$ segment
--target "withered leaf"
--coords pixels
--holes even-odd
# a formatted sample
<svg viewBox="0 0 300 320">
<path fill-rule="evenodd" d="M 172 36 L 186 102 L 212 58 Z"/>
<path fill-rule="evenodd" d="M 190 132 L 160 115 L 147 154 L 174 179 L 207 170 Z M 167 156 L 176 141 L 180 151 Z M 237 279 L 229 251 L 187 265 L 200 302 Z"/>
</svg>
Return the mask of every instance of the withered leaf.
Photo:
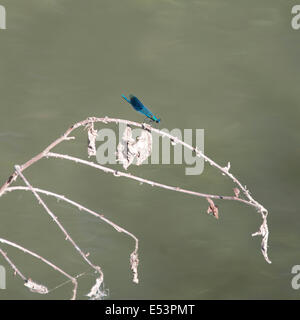
<svg viewBox="0 0 300 320">
<path fill-rule="evenodd" d="M 234 191 L 235 197 L 237 197 L 238 199 L 240 192 L 240 190 L 238 188 L 234 188 L 233 191 Z"/>
<path fill-rule="evenodd" d="M 94 129 L 94 124 L 93 122 L 89 124 L 86 127 L 88 131 L 88 157 L 95 156 L 96 154 L 96 146 L 97 130 Z"/>
<path fill-rule="evenodd" d="M 212 214 L 217 220 L 219 217 L 218 210 L 218 206 L 214 204 L 213 200 L 209 198 L 206 198 L 209 203 L 209 206 L 207 210 L 207 213 L 209 214 L 213 213 Z"/>
</svg>

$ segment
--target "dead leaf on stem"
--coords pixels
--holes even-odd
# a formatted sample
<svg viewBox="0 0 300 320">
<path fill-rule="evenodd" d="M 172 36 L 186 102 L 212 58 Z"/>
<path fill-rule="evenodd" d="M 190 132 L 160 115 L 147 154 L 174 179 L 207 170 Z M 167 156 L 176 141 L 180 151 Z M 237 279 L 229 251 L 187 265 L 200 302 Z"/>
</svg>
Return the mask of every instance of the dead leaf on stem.
<svg viewBox="0 0 300 320">
<path fill-rule="evenodd" d="M 135 140 L 132 136 L 132 130 L 128 125 L 123 134 L 122 140 L 119 144 L 117 148 L 117 159 L 123 166 L 126 170 L 133 162 L 136 158 L 136 165 L 140 165 L 148 158 L 152 151 L 152 136 L 150 132 L 143 130 L 140 136 Z"/>
<path fill-rule="evenodd" d="M 209 214 L 213 213 L 211 214 L 217 219 L 219 218 L 218 211 L 218 206 L 214 204 L 213 200 L 209 198 L 206 198 L 209 203 L 209 206 L 207 210 L 207 213 Z"/>
<path fill-rule="evenodd" d="M 88 157 L 95 156 L 96 154 L 96 146 L 97 130 L 94 129 L 94 124 L 95 123 L 91 122 L 86 127 L 88 131 Z"/>
<path fill-rule="evenodd" d="M 29 279 L 23 284 L 30 289 L 30 291 L 41 294 L 47 294 L 49 292 L 47 287 L 43 286 L 45 285 L 38 284 L 30 279 Z"/>
<path fill-rule="evenodd" d="M 233 189 L 236 199 L 237 197 L 238 199 L 240 192 L 239 188 L 235 188 Z"/>
</svg>

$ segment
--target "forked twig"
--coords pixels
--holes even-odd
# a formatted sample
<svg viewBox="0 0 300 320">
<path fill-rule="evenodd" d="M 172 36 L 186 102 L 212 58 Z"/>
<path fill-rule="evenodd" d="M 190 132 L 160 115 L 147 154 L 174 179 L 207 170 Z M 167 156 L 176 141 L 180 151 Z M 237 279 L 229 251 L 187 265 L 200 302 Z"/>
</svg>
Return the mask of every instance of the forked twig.
<svg viewBox="0 0 300 320">
<path fill-rule="evenodd" d="M 117 225 L 101 215 L 61 195 L 33 187 L 24 176 L 22 172 L 29 167 L 41 159 L 47 157 L 59 158 L 73 161 L 96 168 L 108 173 L 112 173 L 115 177 L 122 176 L 128 178 L 157 187 L 169 190 L 206 198 L 209 203 L 208 213 L 212 213 L 218 219 L 218 206 L 215 205 L 212 199 L 217 200 L 228 200 L 237 201 L 253 207 L 261 214 L 263 221 L 258 232 L 252 234 L 253 237 L 259 235 L 262 237 L 261 246 L 261 250 L 266 262 L 271 263 L 268 257 L 268 240 L 269 232 L 267 222 L 268 211 L 257 201 L 252 196 L 249 191 L 230 171 L 230 162 L 226 167 L 222 167 L 197 148 L 190 145 L 168 133 L 152 127 L 149 125 L 126 120 L 105 117 L 101 118 L 90 117 L 73 125 L 60 137 L 53 142 L 44 150 L 20 166 L 16 166 L 14 171 L 0 189 L 0 198 L 6 191 L 24 190 L 28 190 L 32 192 L 36 198 L 74 247 L 88 264 L 100 275 L 90 293 L 91 297 L 96 296 L 101 296 L 100 287 L 103 282 L 103 274 L 101 268 L 93 264 L 73 240 L 39 195 L 41 193 L 63 200 L 99 218 L 113 227 L 118 231 L 126 234 L 135 240 L 135 249 L 130 256 L 131 268 L 134 274 L 133 281 L 138 283 L 137 267 L 139 262 L 137 253 L 138 249 L 138 240 L 133 234 Z M 134 126 L 145 130 L 150 133 L 154 132 L 163 137 L 167 137 L 174 143 L 179 144 L 195 153 L 197 157 L 202 158 L 212 166 L 219 170 L 225 176 L 232 180 L 239 188 L 234 188 L 234 196 L 229 195 L 225 196 L 212 194 L 207 194 L 172 186 L 141 178 L 127 173 L 102 166 L 93 162 L 67 155 L 52 152 L 52 149 L 64 141 L 69 141 L 75 138 L 69 135 L 76 129 L 80 127 L 84 127 L 88 129 L 89 142 L 88 151 L 89 156 L 95 155 L 95 149 L 96 131 L 94 128 L 94 123 L 108 123 L 125 124 L 128 126 Z M 25 276 L 20 272 L 3 251 L 0 249 L 1 254 L 25 282 Z M 9 187 L 16 180 L 19 175 L 25 183 L 27 187 Z M 241 189 L 244 198 L 239 196 Z M 29 250 L 19 246 L 25 252 Z"/>
<path fill-rule="evenodd" d="M 65 276 L 71 280 L 74 286 L 73 290 L 73 294 L 71 298 L 71 300 L 75 300 L 76 298 L 78 283 L 75 277 L 73 277 L 55 265 L 51 262 L 39 255 L 15 243 L 2 238 L 0 238 L 0 242 L 16 248 L 40 260 Z M 49 292 L 47 288 L 45 286 L 38 284 L 30 279 L 31 278 L 26 278 L 10 259 L 8 257 L 6 253 L 0 248 L 0 252 L 1 254 L 4 258 L 11 266 L 14 269 L 15 273 L 19 275 L 25 283 L 24 285 L 28 287 L 31 291 L 36 292 L 41 294 L 45 294 Z"/>
<path fill-rule="evenodd" d="M 39 204 L 43 205 L 42 206 L 61 230 L 64 234 L 66 238 L 66 240 L 69 240 L 73 246 L 79 253 L 82 257 L 99 275 L 99 282 L 98 280 L 99 288 L 100 291 L 100 285 L 102 284 L 103 280 L 103 273 L 100 267 L 93 264 L 87 257 L 87 256 L 80 248 L 75 242 L 70 235 L 52 212 L 31 185 L 25 177 L 20 170 L 20 167 L 16 165 L 15 168 L 19 176 L 20 176 L 27 186 L 32 192 L 37 199 Z"/>
<path fill-rule="evenodd" d="M 34 191 L 38 193 L 45 194 L 45 195 L 54 197 L 58 199 L 66 202 L 78 208 L 81 212 L 83 211 L 88 213 L 100 219 L 113 227 L 116 231 L 127 234 L 130 237 L 135 241 L 135 248 L 133 252 L 131 253 L 131 257 L 134 256 L 138 257 L 138 241 L 137 237 L 125 229 L 110 220 L 103 215 L 101 215 L 94 211 L 85 207 L 78 203 L 74 201 L 69 199 L 63 195 L 60 195 L 56 193 L 50 192 L 50 191 L 37 188 L 33 188 Z M 6 189 L 6 192 L 10 192 L 19 190 L 20 191 L 30 191 L 32 190 L 28 187 L 24 186 L 13 186 L 15 187 L 10 187 Z M 136 271 L 133 278 L 135 283 L 138 283 L 138 276 L 137 271 Z M 132 270 L 134 268 L 132 263 L 131 262 L 131 266 Z"/>
<path fill-rule="evenodd" d="M 261 205 L 251 197 L 249 190 L 244 188 L 245 192 L 244 192 L 248 199 L 248 200 L 234 196 L 217 195 L 213 194 L 207 194 L 189 190 L 185 189 L 179 187 L 171 186 L 146 179 L 135 176 L 131 174 L 109 168 L 102 165 L 97 164 L 93 162 L 85 160 L 71 156 L 50 152 L 44 156 L 49 157 L 58 158 L 72 161 L 93 167 L 101 170 L 107 173 L 111 173 L 115 176 L 120 177 L 122 176 L 128 178 L 147 184 L 161 188 L 192 195 L 208 199 L 228 200 L 241 202 L 257 209 L 261 214 L 263 222 L 260 228 L 260 232 L 253 233 L 252 236 L 262 235 L 261 251 L 264 257 L 267 262 L 271 263 L 268 257 L 268 239 L 269 233 L 268 229 L 267 220 L 268 211 Z M 233 175 L 232 178 L 236 179 Z"/>
</svg>

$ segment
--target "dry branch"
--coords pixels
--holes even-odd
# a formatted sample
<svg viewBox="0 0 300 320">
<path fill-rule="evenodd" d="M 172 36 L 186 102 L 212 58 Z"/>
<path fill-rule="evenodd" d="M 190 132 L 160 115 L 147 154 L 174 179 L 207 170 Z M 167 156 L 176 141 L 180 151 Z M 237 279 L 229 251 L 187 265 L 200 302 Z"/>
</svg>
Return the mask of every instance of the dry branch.
<svg viewBox="0 0 300 320">
<path fill-rule="evenodd" d="M 89 209 L 74 201 L 69 199 L 63 195 L 60 195 L 56 193 L 50 192 L 50 191 L 37 188 L 32 189 L 37 193 L 46 194 L 44 195 L 55 197 L 56 199 L 64 201 L 78 208 L 82 212 L 86 212 L 100 219 L 113 227 L 116 231 L 127 234 L 130 237 L 135 241 L 135 247 L 134 251 L 130 254 L 130 261 L 133 260 L 131 263 L 131 269 L 135 271 L 133 271 L 133 278 L 135 283 L 138 283 L 138 275 L 137 268 L 138 264 L 135 262 L 138 258 L 138 241 L 137 237 L 125 229 L 110 220 L 103 215 L 101 215 L 90 209 Z M 19 190 L 20 191 L 31 191 L 30 187 L 20 186 L 13 187 L 8 187 L 5 192 L 10 192 Z M 133 256 L 136 259 L 132 259 Z"/>
<path fill-rule="evenodd" d="M 25 177 L 20 170 L 20 167 L 16 165 L 15 168 L 19 176 L 20 176 L 27 186 L 37 199 L 39 204 L 43 205 L 42 206 L 61 230 L 64 234 L 66 238 L 66 240 L 69 240 L 73 246 L 79 253 L 82 257 L 99 275 L 98 281 L 96 282 L 100 285 L 99 286 L 98 290 L 100 290 L 100 287 L 103 281 L 103 273 L 100 267 L 93 264 L 87 257 L 87 256 L 80 248 L 75 242 L 70 235 L 52 212 L 34 189 Z"/>
<path fill-rule="evenodd" d="M 75 300 L 76 298 L 78 284 L 76 278 L 71 276 L 60 268 L 55 265 L 51 262 L 39 255 L 15 243 L 2 238 L 0 238 L 0 242 L 16 248 L 42 261 L 71 280 L 74 286 L 73 291 L 72 300 Z M 25 283 L 24 285 L 30 289 L 31 291 L 36 292 L 42 294 L 46 294 L 50 291 L 45 286 L 38 284 L 30 279 L 31 278 L 26 278 L 21 272 L 12 262 L 8 257 L 6 253 L 0 248 L 0 252 L 6 261 L 8 262 L 15 272 L 15 273 L 19 275 Z"/>
<path fill-rule="evenodd" d="M 121 176 L 157 187 L 162 188 L 195 196 L 206 198 L 209 203 L 208 213 L 212 213 L 217 219 L 219 215 L 218 210 L 218 206 L 214 204 L 212 199 L 237 201 L 253 207 L 260 213 L 263 221 L 258 232 L 252 234 L 253 237 L 259 235 L 262 237 L 261 246 L 261 250 L 266 262 L 271 263 L 268 257 L 268 240 L 269 232 L 267 222 L 268 212 L 266 208 L 253 198 L 246 186 L 241 183 L 230 171 L 230 162 L 224 168 L 211 159 L 200 150 L 169 134 L 144 123 L 139 123 L 131 121 L 106 117 L 100 118 L 90 117 L 73 125 L 60 137 L 53 142 L 45 149 L 22 165 L 16 166 L 14 171 L 0 189 L 0 197 L 8 191 L 23 190 L 31 191 L 38 201 L 65 235 L 82 257 L 99 275 L 94 286 L 88 295 L 92 298 L 101 298 L 103 294 L 100 289 L 103 282 L 103 274 L 101 268 L 93 264 L 73 240 L 69 234 L 44 202 L 38 194 L 41 193 L 61 199 L 99 218 L 112 226 L 119 232 L 123 232 L 135 240 L 135 249 L 130 256 L 131 268 L 134 274 L 133 281 L 138 283 L 137 267 L 139 262 L 137 253 L 138 249 L 138 239 L 131 233 L 112 222 L 103 216 L 61 195 L 33 187 L 25 177 L 23 171 L 41 159 L 51 157 L 69 160 L 96 168 L 108 173 L 112 173 L 115 177 Z M 82 159 L 62 154 L 51 152 L 54 147 L 63 142 L 75 139 L 70 135 L 76 128 L 83 127 L 87 129 L 89 138 L 88 153 L 89 156 L 95 155 L 95 147 L 96 131 L 93 126 L 97 123 L 108 123 L 125 124 L 128 126 L 134 126 L 143 129 L 149 133 L 154 132 L 163 137 L 169 138 L 173 144 L 179 144 L 195 153 L 197 157 L 202 158 L 212 166 L 219 170 L 222 174 L 232 180 L 236 186 L 234 189 L 234 195 L 226 195 L 228 196 L 202 193 L 181 188 L 177 186 L 172 186 L 141 178 L 121 171 L 117 171 L 107 167 Z M 23 276 L 3 251 L 0 248 L 0 253 L 24 281 Z M 9 187 L 16 180 L 18 176 L 25 182 L 26 187 Z M 139 145 L 132 144 L 131 151 L 135 156 L 139 155 Z M 29 253 L 29 250 L 22 247 L 22 250 Z M 123 149 L 119 149 L 119 154 L 122 154 Z M 148 133 L 146 136 L 150 138 Z"/>
</svg>

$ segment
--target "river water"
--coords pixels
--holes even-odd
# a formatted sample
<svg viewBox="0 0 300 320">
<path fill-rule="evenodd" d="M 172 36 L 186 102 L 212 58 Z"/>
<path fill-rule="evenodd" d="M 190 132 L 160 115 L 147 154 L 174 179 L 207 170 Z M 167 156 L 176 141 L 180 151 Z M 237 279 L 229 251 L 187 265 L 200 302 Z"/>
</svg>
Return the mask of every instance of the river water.
<svg viewBox="0 0 300 320">
<path fill-rule="evenodd" d="M 269 254 L 272 264 L 266 263 L 260 251 L 260 238 L 252 238 L 251 234 L 257 231 L 261 223 L 260 215 L 252 208 L 233 201 L 218 201 L 220 220 L 206 214 L 208 204 L 205 199 L 156 188 L 64 160 L 44 159 L 23 172 L 33 186 L 62 194 L 104 215 L 137 236 L 140 241 L 139 285 L 133 284 L 128 260 L 135 243 L 124 234 L 117 232 L 109 226 L 61 201 L 42 197 L 85 253 L 89 252 L 91 261 L 102 267 L 109 299 L 299 299 L 300 291 L 292 288 L 292 267 L 300 263 L 300 224 L 298 204 L 299 192 L 299 80 L 300 32 L 291 28 L 291 9 L 294 1 L 254 0 L 250 1 L 216 0 L 144 0 L 89 1 L 71 0 L 42 1 L 0 0 L 7 13 L 7 30 L 0 30 L 0 91 L 1 95 L 0 138 L 0 180 L 4 183 L 16 164 L 24 163 L 58 137 L 72 124 L 90 116 L 118 118 L 141 122 L 143 118 L 121 99 L 121 94 L 135 93 L 163 119 L 158 128 L 175 129 L 204 129 L 205 153 L 224 167 L 230 160 L 231 170 L 252 192 L 252 196 L 269 210 Z M 95 280 L 93 273 L 29 192 L 16 191 L 2 197 L 0 205 L 0 237 L 16 242 L 52 261 L 71 275 L 87 272 L 79 280 L 78 298 L 83 299 Z M 202 175 L 185 175 L 186 164 L 159 164 L 129 167 L 128 172 L 144 178 L 205 193 L 232 195 L 233 184 L 206 163 Z M 25 275 L 51 289 L 64 282 L 65 278 L 40 262 L 6 245 L 0 245 Z M 6 290 L 0 290 L 0 299 L 69 299 L 72 285 L 67 284 L 43 296 L 28 291 L 21 280 L 14 276 L 6 261 L 0 256 L 0 264 L 6 268 Z M 76 139 L 62 144 L 54 150 L 87 159 L 87 132 L 79 129 L 75 133 Z M 97 129 L 105 128 L 116 129 L 115 125 L 98 125 Z M 108 165 L 118 170 L 122 169 L 120 165 Z M 19 179 L 14 185 L 24 185 Z"/>
</svg>

